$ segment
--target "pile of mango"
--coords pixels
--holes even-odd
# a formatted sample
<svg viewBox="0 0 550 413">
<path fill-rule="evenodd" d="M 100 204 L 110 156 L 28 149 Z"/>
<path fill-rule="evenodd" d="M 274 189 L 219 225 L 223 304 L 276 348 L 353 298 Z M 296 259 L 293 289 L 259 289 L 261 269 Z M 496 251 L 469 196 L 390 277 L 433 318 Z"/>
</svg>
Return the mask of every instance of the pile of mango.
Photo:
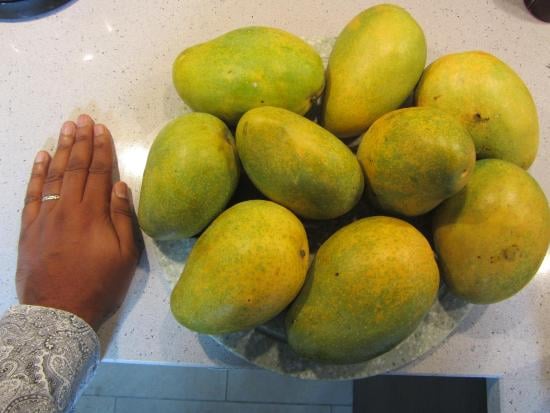
<svg viewBox="0 0 550 413">
<path fill-rule="evenodd" d="M 537 112 L 528 88 L 512 69 L 488 52 L 472 51 L 442 56 L 425 68 L 427 49 L 424 33 L 412 16 L 400 7 L 385 4 L 372 7 L 354 17 L 335 40 L 326 71 L 318 52 L 302 39 L 277 28 L 245 27 L 184 50 L 173 63 L 173 81 L 179 95 L 195 112 L 183 115 L 164 127 L 152 145 L 143 178 L 139 209 L 139 225 L 149 236 L 162 241 L 199 235 L 171 296 L 171 312 L 181 324 L 200 333 L 223 334 L 255 328 L 285 311 L 288 344 L 302 357 L 333 363 L 363 362 L 387 351 L 411 334 L 436 300 L 441 278 L 452 293 L 472 303 L 492 303 L 506 299 L 521 290 L 537 272 L 550 243 L 550 212 L 544 192 L 526 170 L 536 157 L 539 136 Z M 349 212 L 359 202 L 366 202 L 378 212 L 339 228 L 318 250 L 312 262 L 303 219 L 331 221 Z M 242 201 L 224 211 L 244 173 L 265 198 Z M 409 220 L 422 215 L 432 221 L 431 233 L 423 234 Z M 356 154 L 348 146 L 350 139 L 361 137 Z M 318 103 L 320 116 L 312 121 L 310 114 Z M 412 95 L 414 107 L 401 106 Z"/>
</svg>

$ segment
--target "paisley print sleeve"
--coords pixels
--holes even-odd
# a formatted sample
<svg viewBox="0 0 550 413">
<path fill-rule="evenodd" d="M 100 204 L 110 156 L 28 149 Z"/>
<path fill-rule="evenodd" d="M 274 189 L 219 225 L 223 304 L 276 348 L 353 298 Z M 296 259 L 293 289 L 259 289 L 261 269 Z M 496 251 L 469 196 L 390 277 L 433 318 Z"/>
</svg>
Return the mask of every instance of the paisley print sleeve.
<svg viewBox="0 0 550 413">
<path fill-rule="evenodd" d="M 87 323 L 75 315 L 65 311 L 45 307 L 22 305 L 15 305 L 8 310 L 0 320 L 0 413 L 15 412 L 61 412 L 70 411 L 75 401 L 94 373 L 99 360 L 99 343 L 97 335 Z"/>
</svg>

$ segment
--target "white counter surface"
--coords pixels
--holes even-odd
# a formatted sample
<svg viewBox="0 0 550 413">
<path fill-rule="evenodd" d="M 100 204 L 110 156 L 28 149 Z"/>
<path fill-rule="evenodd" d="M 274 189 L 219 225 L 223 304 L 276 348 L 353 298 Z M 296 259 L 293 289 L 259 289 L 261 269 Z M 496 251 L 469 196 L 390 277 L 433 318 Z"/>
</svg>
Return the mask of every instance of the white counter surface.
<svg viewBox="0 0 550 413">
<path fill-rule="evenodd" d="M 159 0 L 155 1 L 111 0 L 76 0 L 58 12 L 39 19 L 13 23 L 0 22 L 0 258 L 4 270 L 0 280 L 0 313 L 16 301 L 14 277 L 20 211 L 30 167 L 36 151 L 54 141 L 62 121 L 86 112 L 112 129 L 117 148 L 121 177 L 129 183 L 137 198 L 140 179 L 149 146 L 159 129 L 180 112 L 183 106 L 171 84 L 171 63 L 183 48 L 244 25 L 266 25 L 280 27 L 305 38 L 316 39 L 337 35 L 343 26 L 359 11 L 376 3 L 371 1 L 317 1 Z M 425 357 L 400 371 L 405 374 L 424 374 L 502 377 L 500 396 L 502 411 L 550 411 L 550 259 L 548 255 L 538 275 L 519 295 L 499 304 L 476 307 L 460 329 L 441 346 Z M 407 8 L 423 27 L 428 41 L 428 61 L 450 52 L 479 49 L 491 52 L 505 61 L 517 71 L 531 90 L 539 111 L 541 135 L 539 154 L 530 171 L 550 196 L 550 25 L 535 20 L 524 8 L 522 0 L 442 1 L 403 0 L 394 2 Z M 240 362 L 206 337 L 200 337 L 179 326 L 170 315 L 168 301 L 172 281 L 165 275 L 151 252 L 154 245 L 147 239 L 147 248 L 123 308 L 101 331 L 107 360 L 204 366 L 240 366 Z"/>
</svg>

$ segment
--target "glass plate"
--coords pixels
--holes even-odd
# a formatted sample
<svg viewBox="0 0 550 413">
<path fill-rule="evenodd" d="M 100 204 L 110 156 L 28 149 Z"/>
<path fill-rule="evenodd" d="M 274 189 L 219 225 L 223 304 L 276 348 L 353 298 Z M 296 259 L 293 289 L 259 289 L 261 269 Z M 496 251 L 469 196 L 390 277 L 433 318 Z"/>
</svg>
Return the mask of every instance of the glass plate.
<svg viewBox="0 0 550 413">
<path fill-rule="evenodd" d="M 442 283 L 436 300 L 430 310 L 412 334 L 393 349 L 375 358 L 365 362 L 352 364 L 328 364 L 316 362 L 299 357 L 287 344 L 284 326 L 284 312 L 269 322 L 250 331 L 211 337 L 217 342 L 236 355 L 257 366 L 283 374 L 308 379 L 346 380 L 364 378 L 401 368 L 440 345 L 458 326 L 471 310 L 473 306 L 451 294 Z M 178 279 L 195 239 L 156 243 L 152 251 L 163 269 L 169 285 L 173 286 Z M 365 202 L 361 201 L 354 209 L 344 216 L 330 221 L 304 221 L 311 251 L 314 253 L 323 242 L 338 229 L 358 219 L 376 214 Z M 263 198 L 243 173 L 235 195 L 229 205 L 249 199 Z M 326 64 L 335 39 L 330 37 L 316 40 L 306 40 L 317 49 Z M 429 238 L 430 217 L 420 217 L 408 220 Z M 353 152 L 358 144 L 358 140 L 347 142 Z M 315 107 L 308 116 L 315 119 Z M 187 107 L 185 112 L 190 111 Z"/>
</svg>

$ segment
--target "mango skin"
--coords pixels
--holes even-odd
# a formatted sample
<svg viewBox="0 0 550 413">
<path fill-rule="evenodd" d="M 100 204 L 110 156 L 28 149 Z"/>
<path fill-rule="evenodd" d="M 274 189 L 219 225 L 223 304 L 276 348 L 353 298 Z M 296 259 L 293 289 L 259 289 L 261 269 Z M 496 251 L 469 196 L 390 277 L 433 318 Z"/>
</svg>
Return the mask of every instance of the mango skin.
<svg viewBox="0 0 550 413">
<path fill-rule="evenodd" d="M 222 121 L 211 115 L 203 113 L 189 113 L 173 120 L 162 129 L 156 138 L 149 153 L 142 181 L 138 213 L 138 218 L 141 229 L 154 239 L 165 240 L 188 238 L 202 231 L 223 209 L 230 199 L 238 183 L 240 167 L 232 134 Z"/>
<path fill-rule="evenodd" d="M 337 217 L 349 211 L 357 204 L 363 192 L 364 180 L 360 165 L 351 150 L 336 137 L 312 121 L 284 109 L 272 107 L 261 107 L 249 111 L 241 118 L 236 131 L 237 148 L 243 167 L 254 184 L 262 193 L 272 200 L 290 209 L 302 217 L 314 219 L 328 219 Z"/>
<path fill-rule="evenodd" d="M 171 294 L 171 310 L 176 320 L 193 331 L 209 334 L 222 334 L 250 329 L 267 321 L 282 311 L 297 295 L 304 282 L 309 262 L 309 250 L 305 229 L 301 223 L 290 211 L 270 201 L 254 200 L 237 204 L 222 213 L 199 238 L 192 250 L 179 280 Z"/>
<path fill-rule="evenodd" d="M 310 268 L 304 287 L 288 312 L 286 320 L 288 343 L 301 356 L 315 360 L 334 363 L 354 363 L 368 360 L 391 349 L 413 332 L 436 298 L 439 282 L 438 268 L 432 251 L 426 239 L 412 225 L 395 218 L 377 216 L 359 220 L 339 230 L 320 247 Z"/>
<path fill-rule="evenodd" d="M 415 107 L 393 111 L 379 118 L 363 136 L 357 154 L 365 175 L 369 194 L 376 205 L 387 211 L 408 216 L 421 215 L 433 209 L 445 199 L 460 191 L 468 181 L 474 168 L 476 159 L 475 148 L 471 137 L 465 128 L 452 116 L 437 109 L 425 107 L 421 108 Z"/>
<path fill-rule="evenodd" d="M 545 195 L 535 180 L 526 172 L 514 164 L 502 160 L 488 159 L 478 161 L 470 181 L 463 190 L 440 205 L 436 210 L 433 223 L 434 242 L 445 281 L 454 294 L 473 303 L 486 304 L 498 302 L 518 293 L 532 278 L 541 264 L 547 251 L 550 240 L 550 212 Z"/>
<path fill-rule="evenodd" d="M 471 134 L 475 144 L 478 159 L 497 158 L 512 162 L 526 169 L 533 163 L 538 149 L 539 137 L 539 127 L 537 111 L 531 95 L 527 87 L 518 75 L 506 64 L 491 54 L 480 51 L 470 51 L 444 56 L 435 61 L 426 68 L 415 94 L 416 105 L 437 107 L 448 112 L 461 121 Z"/>
<path fill-rule="evenodd" d="M 268 105 L 282 107 L 300 114 L 306 114 L 313 102 L 322 92 L 325 80 L 323 64 L 319 54 L 309 45 L 298 37 L 279 29 L 253 26 L 234 30 L 212 40 L 184 50 L 176 59 L 173 65 L 173 81 L 179 95 L 192 109 L 213 114 L 234 126 L 245 112 L 255 107 Z"/>
<path fill-rule="evenodd" d="M 361 135 L 377 118 L 388 112 L 398 108 L 413 90 L 421 75 L 426 61 L 427 48 L 423 31 L 410 14 L 400 7 L 388 4 L 383 4 L 366 9 L 351 20 L 337 38 L 328 63 L 326 89 L 323 104 L 323 126 L 336 135 L 343 138 Z"/>
</svg>

